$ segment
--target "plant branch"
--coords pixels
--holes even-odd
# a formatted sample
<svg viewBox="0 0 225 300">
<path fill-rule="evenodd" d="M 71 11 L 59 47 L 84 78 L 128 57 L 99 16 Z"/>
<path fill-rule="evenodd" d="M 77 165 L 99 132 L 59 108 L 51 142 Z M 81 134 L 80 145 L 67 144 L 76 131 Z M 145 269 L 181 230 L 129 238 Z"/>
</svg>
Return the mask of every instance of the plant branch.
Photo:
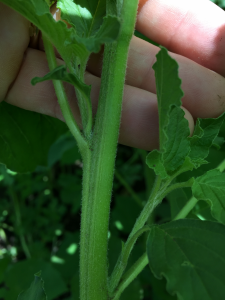
<svg viewBox="0 0 225 300">
<path fill-rule="evenodd" d="M 190 187 L 192 186 L 194 181 L 193 178 L 189 179 L 188 181 L 180 183 L 179 182 L 172 185 L 168 187 L 165 191 L 162 196 L 163 198 L 168 194 L 173 191 L 180 188 L 185 188 Z"/>
<path fill-rule="evenodd" d="M 58 80 L 52 80 L 61 110 L 64 118 L 67 125 L 77 142 L 82 156 L 83 156 L 86 151 L 88 145 L 81 132 L 75 120 L 69 105 L 68 101 L 62 81 Z M 46 55 L 47 57 L 48 62 L 50 71 L 54 70 L 57 66 L 57 63 L 53 47 L 52 45 L 45 35 L 43 34 L 42 36 Z"/>
<path fill-rule="evenodd" d="M 137 277 L 148 264 L 148 258 L 146 253 L 144 253 L 133 265 L 124 275 L 118 287 L 112 300 L 119 300 L 122 293 L 129 284 Z"/>
<path fill-rule="evenodd" d="M 196 205 L 198 201 L 195 197 L 191 197 L 184 207 L 181 210 L 173 220 L 176 220 L 185 218 L 191 211 L 195 206 Z"/>
<path fill-rule="evenodd" d="M 162 194 L 160 191 L 161 183 L 161 178 L 157 175 L 156 180 L 153 189 L 148 201 L 147 202 L 136 222 L 125 244 L 119 257 L 112 273 L 110 277 L 109 284 L 109 294 L 112 295 L 117 287 L 120 280 L 126 267 L 126 264 L 124 264 L 124 249 L 128 249 L 128 245 L 130 245 L 130 241 L 132 240 L 132 247 L 129 247 L 129 255 L 131 252 L 137 237 L 136 235 L 139 230 L 141 230 L 147 221 L 150 215 L 154 209 L 162 200 L 163 199 Z M 126 261 L 126 263 L 128 259 L 127 257 Z"/>
</svg>

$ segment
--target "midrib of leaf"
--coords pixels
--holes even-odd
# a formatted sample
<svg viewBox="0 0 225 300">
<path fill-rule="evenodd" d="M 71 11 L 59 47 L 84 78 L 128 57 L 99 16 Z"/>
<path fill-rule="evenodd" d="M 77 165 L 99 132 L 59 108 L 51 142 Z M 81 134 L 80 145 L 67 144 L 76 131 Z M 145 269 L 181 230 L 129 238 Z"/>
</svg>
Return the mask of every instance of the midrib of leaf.
<svg viewBox="0 0 225 300">
<path fill-rule="evenodd" d="M 83 16 L 82 15 L 80 11 L 80 5 L 78 8 L 78 11 L 80 15 L 80 17 L 84 25 L 84 28 L 85 26 L 88 30 L 87 26 L 88 27 Z"/>
<path fill-rule="evenodd" d="M 90 28 L 88 34 L 89 37 L 91 33 L 91 32 L 94 22 L 95 17 L 97 13 L 99 5 L 100 5 L 101 0 L 98 0 L 98 2 L 94 15 L 92 19 Z M 88 2 L 89 4 L 89 1 Z M 89 6 L 90 8 L 90 5 Z"/>
<path fill-rule="evenodd" d="M 159 98 L 160 104 L 160 111 L 159 115 L 160 119 L 160 137 L 161 135 L 160 140 L 160 148 L 162 151 L 163 141 L 164 143 L 163 138 L 164 137 L 163 130 L 163 126 L 161 126 L 162 122 L 162 120 L 160 116 L 161 116 L 162 106 L 162 93 L 164 81 L 163 78 L 164 80 L 163 76 L 161 76 L 162 84 L 160 86 L 160 100 Z M 161 74 L 163 74 L 163 72 L 164 58 L 162 55 L 162 59 L 163 61 L 161 65 Z"/>
<path fill-rule="evenodd" d="M 7 110 L 7 114 L 18 129 L 19 130 L 21 134 L 24 138 L 28 144 L 30 144 L 29 140 L 25 133 L 24 133 L 22 129 L 12 116 L 10 115 L 8 111 Z"/>
<path fill-rule="evenodd" d="M 5 143 L 8 147 L 10 150 L 11 156 L 14 157 L 15 160 L 17 157 L 15 153 L 13 151 L 12 147 L 11 147 L 9 142 L 6 140 L 8 139 L 3 136 L 5 135 L 2 135 L 0 136 Z"/>
</svg>

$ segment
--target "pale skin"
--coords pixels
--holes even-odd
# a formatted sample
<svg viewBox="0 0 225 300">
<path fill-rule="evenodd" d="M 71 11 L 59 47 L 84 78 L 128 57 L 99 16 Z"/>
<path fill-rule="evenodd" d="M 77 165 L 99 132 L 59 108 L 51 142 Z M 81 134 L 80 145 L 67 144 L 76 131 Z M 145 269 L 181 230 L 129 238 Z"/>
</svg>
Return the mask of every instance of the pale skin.
<svg viewBox="0 0 225 300">
<path fill-rule="evenodd" d="M 179 75 L 182 80 L 182 88 L 185 95 L 182 99 L 185 115 L 189 122 L 191 132 L 193 132 L 194 120 L 199 117 L 204 118 L 217 117 L 225 111 L 225 60 L 225 12 L 208 0 L 140 0 L 136 28 L 140 32 L 156 42 L 164 46 L 169 50 L 171 55 L 179 63 Z M 63 119 L 54 91 L 52 83 L 48 81 L 34 86 L 29 83 L 34 76 L 44 76 L 48 71 L 47 61 L 40 39 L 38 49 L 28 48 L 30 40 L 29 30 L 30 22 L 0 2 L 0 102 L 4 100 L 9 103 L 25 109 Z M 149 150 L 157 148 L 159 139 L 158 132 L 157 100 L 154 73 L 152 66 L 159 48 L 148 43 L 134 36 L 130 47 L 124 96 L 122 118 L 119 142 L 126 145 Z M 94 113 L 96 112 L 100 84 L 102 53 L 91 55 L 88 65 L 86 75 L 86 83 L 92 85 L 91 97 Z M 65 84 L 66 90 L 76 120 L 80 125 L 80 119 L 74 90 L 71 85 Z M 58 57 L 58 63 L 63 64 L 62 60 Z"/>
</svg>

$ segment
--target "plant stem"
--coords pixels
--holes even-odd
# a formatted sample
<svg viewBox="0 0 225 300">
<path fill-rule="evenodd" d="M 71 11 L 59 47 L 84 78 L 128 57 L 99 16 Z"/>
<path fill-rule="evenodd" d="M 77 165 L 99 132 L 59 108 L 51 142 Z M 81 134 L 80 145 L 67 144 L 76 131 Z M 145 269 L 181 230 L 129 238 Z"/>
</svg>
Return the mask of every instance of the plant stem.
<svg viewBox="0 0 225 300">
<path fill-rule="evenodd" d="M 191 187 L 193 184 L 193 180 L 191 177 L 191 179 L 185 182 L 178 183 L 172 184 L 174 185 L 169 186 L 163 194 L 162 196 L 163 198 L 168 194 L 173 191 L 180 188 L 184 188 Z"/>
<path fill-rule="evenodd" d="M 225 170 L 225 160 L 224 160 L 218 165 L 217 169 L 221 170 L 219 171 L 222 172 Z"/>
<path fill-rule="evenodd" d="M 117 41 L 113 43 L 105 45 L 100 96 L 93 137 L 93 144 L 91 158 L 89 162 L 89 167 L 84 168 L 84 178 L 90 184 L 84 184 L 83 189 L 81 235 L 81 240 L 80 249 L 81 253 L 80 260 L 80 275 L 81 300 L 108 300 L 107 281 L 107 270 L 108 266 L 107 255 L 108 231 L 109 216 L 112 186 L 117 145 L 119 132 L 124 85 L 129 47 L 130 42 L 133 35 L 137 12 L 138 0 L 130 1 L 125 0 L 123 6 L 121 16 L 122 21 L 120 34 Z"/>
<path fill-rule="evenodd" d="M 30 252 L 24 236 L 23 234 L 21 218 L 20 208 L 18 199 L 17 195 L 11 186 L 10 188 L 9 186 L 9 191 L 11 198 L 12 199 L 15 211 L 15 220 L 16 226 L 18 230 L 19 237 L 21 245 L 25 255 L 28 259 L 31 258 Z"/>
<path fill-rule="evenodd" d="M 82 135 L 80 130 L 75 120 L 69 105 L 68 101 L 63 84 L 60 80 L 52 80 L 61 110 L 66 123 L 71 132 L 75 138 L 78 144 L 78 146 L 81 152 L 81 155 L 84 155 L 84 151 L 85 153 L 87 148 L 87 143 Z M 57 63 L 54 51 L 52 44 L 48 41 L 47 37 L 43 34 L 42 35 L 45 51 L 47 58 L 49 66 L 50 71 L 54 70 L 57 66 Z"/>
<path fill-rule="evenodd" d="M 112 273 L 110 277 L 109 284 L 109 294 L 112 295 L 117 287 L 120 280 L 126 267 L 126 265 L 124 262 L 124 255 L 127 255 L 127 249 L 130 242 L 138 231 L 143 228 L 149 217 L 149 216 L 154 209 L 162 200 L 161 193 L 159 192 L 161 185 L 161 178 L 157 175 L 153 190 L 147 202 L 140 215 L 136 221 L 134 226 L 125 244 L 119 257 Z M 132 243 L 132 247 L 129 247 L 129 255 L 132 250 L 133 247 L 136 240 L 137 239 Z"/>
<path fill-rule="evenodd" d="M 175 220 L 182 219 L 186 217 L 191 211 L 195 206 L 198 201 L 195 197 L 191 197 L 190 199 L 177 215 L 174 219 Z"/>
<path fill-rule="evenodd" d="M 118 287 L 114 296 L 112 300 L 119 300 L 120 296 L 127 286 L 135 279 L 148 264 L 148 258 L 146 253 L 144 253 L 133 265 L 124 275 L 121 282 Z"/>
<path fill-rule="evenodd" d="M 126 189 L 130 194 L 137 204 L 142 208 L 143 208 L 143 203 L 142 201 L 132 188 L 127 182 L 116 169 L 115 172 L 115 176 Z"/>
</svg>

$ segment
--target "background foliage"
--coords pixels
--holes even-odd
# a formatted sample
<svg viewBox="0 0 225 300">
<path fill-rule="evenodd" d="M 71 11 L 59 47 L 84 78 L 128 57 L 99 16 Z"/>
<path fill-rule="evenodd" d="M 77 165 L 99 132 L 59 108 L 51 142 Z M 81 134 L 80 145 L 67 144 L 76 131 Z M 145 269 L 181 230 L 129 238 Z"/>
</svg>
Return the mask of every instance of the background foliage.
<svg viewBox="0 0 225 300">
<path fill-rule="evenodd" d="M 14 300 L 25 289 L 29 287 L 35 273 L 42 271 L 42 277 L 45 283 L 45 289 L 49 300 L 66 300 L 79 299 L 79 278 L 78 274 L 79 254 L 79 239 L 82 165 L 80 156 L 73 138 L 61 122 L 32 113 L 32 126 L 36 126 L 42 117 L 42 124 L 46 122 L 54 127 L 55 135 L 50 141 L 40 127 L 40 142 L 44 146 L 40 157 L 35 158 L 34 165 L 40 165 L 31 173 L 18 174 L 0 165 L 0 193 L 1 197 L 0 206 L 0 300 Z M 111 215 L 109 235 L 109 268 L 111 272 L 121 249 L 121 240 L 125 241 L 152 187 L 154 179 L 154 173 L 145 164 L 146 151 L 119 145 L 116 166 L 115 180 L 111 205 Z M 166 300 L 177 299 L 165 290 L 165 280 L 156 279 L 147 266 L 140 275 L 122 295 L 121 300 L 135 300 L 139 299 Z M 191 189 L 180 189 L 170 194 L 154 212 L 150 223 L 162 224 L 174 218 L 191 196 Z M 225 145 L 220 149 L 212 148 L 208 157 L 209 163 L 192 172 L 191 176 L 202 176 L 206 171 L 216 167 L 224 159 Z M 188 217 L 202 220 L 214 220 L 210 212 L 209 204 L 200 200 Z M 147 237 L 147 233 L 139 239 L 132 253 L 129 263 L 130 266 L 144 253 Z M 5 115 L 8 108 L 6 103 L 0 106 L 0 114 Z M 189 179 L 190 173 L 185 173 L 180 176 L 182 181 Z M 225 7 L 225 1 L 214 1 L 220 7 Z M 225 136 L 225 126 L 224 124 L 219 136 Z M 23 155 L 32 155 L 32 150 L 28 149 Z M 26 166 L 18 165 L 23 172 L 27 171 Z M 151 42 L 140 34 L 136 31 L 136 35 Z M 14 107 L 21 112 L 21 118 L 26 112 Z M 31 128 L 27 128 L 28 134 Z"/>
</svg>

